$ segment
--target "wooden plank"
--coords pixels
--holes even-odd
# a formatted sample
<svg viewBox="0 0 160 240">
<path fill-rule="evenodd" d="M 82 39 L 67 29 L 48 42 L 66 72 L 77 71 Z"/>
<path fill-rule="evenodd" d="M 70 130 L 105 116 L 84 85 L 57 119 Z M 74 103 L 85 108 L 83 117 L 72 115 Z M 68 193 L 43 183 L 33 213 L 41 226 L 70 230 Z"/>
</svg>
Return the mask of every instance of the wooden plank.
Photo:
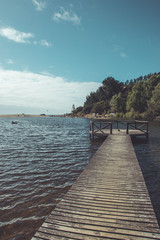
<svg viewBox="0 0 160 240">
<path fill-rule="evenodd" d="M 59 220 L 51 219 L 47 221 L 43 226 L 44 227 L 49 228 L 47 227 L 52 228 L 53 224 L 52 226 L 53 223 L 58 226 L 65 227 L 71 228 L 69 227 L 71 227 L 79 229 L 83 229 L 87 230 L 96 231 L 94 230 L 101 232 L 106 233 L 106 232 L 122 234 L 143 237 L 153 237 L 152 233 L 145 231 L 141 232 L 137 230 L 133 230 L 121 228 L 117 228 L 117 225 L 116 227 L 110 226 L 99 226 L 99 225 L 95 223 L 96 224 L 88 224 L 80 222 L 75 222 L 65 221 Z"/>
<path fill-rule="evenodd" d="M 52 213 L 47 219 L 46 222 L 50 222 L 51 219 L 51 223 L 54 220 L 60 220 L 68 222 L 82 223 L 87 224 L 96 225 L 106 227 L 113 227 L 122 229 L 126 229 L 126 226 L 125 221 L 119 221 L 114 219 L 110 219 L 106 218 L 106 219 L 97 218 L 85 217 L 85 218 L 81 215 L 75 214 L 73 217 L 73 214 L 67 214 L 67 217 L 64 213 L 60 212 L 54 212 L 54 216 Z M 147 232 L 152 232 L 153 229 L 152 224 L 147 223 L 147 227 L 145 226 L 141 226 L 140 231 Z M 139 226 L 136 225 L 131 223 L 127 228 L 128 230 L 139 231 Z M 159 232 L 159 229 L 154 228 L 155 233 L 156 232 Z"/>
<path fill-rule="evenodd" d="M 93 239 L 100 240 L 105 238 L 106 239 L 128 240 L 130 239 L 139 240 L 160 239 L 156 237 L 158 237 L 158 234 L 152 234 L 151 232 L 151 237 L 149 236 L 146 237 L 138 236 L 128 233 L 127 234 L 121 233 L 116 233 L 115 230 L 117 229 L 112 229 L 112 232 L 108 231 L 108 232 L 99 231 L 97 230 L 85 229 L 78 227 L 79 228 L 63 226 L 54 224 L 43 223 L 45 224 L 41 227 L 39 232 L 37 232 L 35 236 L 37 236 L 41 239 L 49 239 L 51 240 L 56 238 L 54 238 L 55 236 L 66 237 L 63 239 L 74 239 L 89 240 Z M 142 234 L 143 236 L 143 231 Z"/>
<path fill-rule="evenodd" d="M 141 215 L 137 210 L 137 214 L 134 215 L 128 214 L 121 213 L 123 214 L 116 213 L 112 213 L 99 211 L 95 211 L 88 209 L 88 211 L 85 209 L 76 209 L 72 207 L 67 207 L 61 208 L 57 206 L 57 211 L 65 212 L 69 212 L 73 214 L 82 214 L 87 216 L 98 217 L 104 218 L 115 219 L 129 221 L 135 221 L 139 223 L 146 222 L 158 224 L 155 218 L 155 215 L 153 219 L 153 216 L 148 217 Z"/>
<path fill-rule="evenodd" d="M 67 193 L 36 233 L 32 240 L 59 239 L 74 239 L 89 240 L 112 239 L 135 240 L 160 239 L 160 231 L 147 189 L 144 180 L 142 173 L 131 142 L 130 136 L 125 134 L 120 134 L 116 135 L 110 135 L 104 142 L 97 152 L 95 153 L 90 162 Z"/>
<path fill-rule="evenodd" d="M 113 213 L 111 214 L 121 215 L 122 212 L 124 216 L 125 215 L 131 215 L 136 216 L 137 213 L 142 215 L 145 217 L 150 217 L 150 219 L 153 215 L 153 219 L 155 217 L 153 212 L 152 209 L 146 211 L 146 208 L 141 208 L 139 211 L 139 208 L 133 209 L 133 207 L 131 208 L 130 209 L 125 207 L 121 209 L 120 208 L 116 208 L 115 210 L 114 206 L 110 207 L 102 207 L 102 203 L 101 205 L 93 206 L 93 205 L 89 203 L 90 204 L 85 204 L 74 202 L 76 203 L 70 202 L 66 202 L 66 201 L 62 203 L 58 206 L 60 207 L 62 206 L 66 208 L 67 210 L 69 206 L 70 207 L 73 209 L 79 208 L 81 211 L 81 209 L 83 210 L 88 209 L 93 212 L 96 212 L 100 213 L 100 212 L 104 213 L 104 211 L 110 214 Z M 137 210 L 137 212 L 136 211 L 134 210 Z"/>
</svg>

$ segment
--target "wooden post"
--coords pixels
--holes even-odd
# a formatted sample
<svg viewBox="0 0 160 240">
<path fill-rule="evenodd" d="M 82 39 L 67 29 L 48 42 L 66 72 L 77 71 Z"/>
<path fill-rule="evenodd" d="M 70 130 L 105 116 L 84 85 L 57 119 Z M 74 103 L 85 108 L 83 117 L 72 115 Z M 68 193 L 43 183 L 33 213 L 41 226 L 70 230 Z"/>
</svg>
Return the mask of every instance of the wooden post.
<svg viewBox="0 0 160 240">
<path fill-rule="evenodd" d="M 146 123 L 147 125 L 147 131 L 146 129 L 147 132 L 146 137 L 146 141 L 148 141 L 148 134 L 149 136 L 148 127 L 148 122 Z"/>
<path fill-rule="evenodd" d="M 92 130 L 91 127 L 92 120 L 91 122 L 90 120 L 90 132 Z"/>
<path fill-rule="evenodd" d="M 148 143 L 148 137 L 149 137 L 147 132 L 146 136 L 146 140 Z"/>
<path fill-rule="evenodd" d="M 117 130 L 118 128 L 118 120 L 117 122 Z"/>
<path fill-rule="evenodd" d="M 127 122 L 126 134 L 128 134 L 128 129 L 129 123 Z"/>
<path fill-rule="evenodd" d="M 110 134 L 112 134 L 112 123 L 110 123 Z"/>
</svg>

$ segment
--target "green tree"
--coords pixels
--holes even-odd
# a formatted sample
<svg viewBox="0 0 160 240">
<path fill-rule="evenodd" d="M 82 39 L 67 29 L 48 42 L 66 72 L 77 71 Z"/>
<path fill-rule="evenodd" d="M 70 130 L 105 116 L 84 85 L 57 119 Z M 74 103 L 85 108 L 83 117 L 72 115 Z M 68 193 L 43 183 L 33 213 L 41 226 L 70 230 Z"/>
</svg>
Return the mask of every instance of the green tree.
<svg viewBox="0 0 160 240">
<path fill-rule="evenodd" d="M 144 82 L 145 87 L 146 91 L 146 96 L 148 100 L 152 97 L 152 92 L 157 85 L 160 81 L 160 74 L 153 74 L 151 77 Z"/>
<path fill-rule="evenodd" d="M 111 111 L 116 113 L 120 116 L 126 114 L 127 117 L 132 118 L 138 118 L 142 116 L 148 117 L 152 117 L 153 113 L 155 114 L 159 114 L 159 99 L 158 101 L 159 96 L 157 93 L 157 88 L 159 92 L 160 75 L 160 71 L 159 73 L 150 74 L 143 76 L 138 77 L 140 78 L 128 80 L 124 83 L 120 82 L 116 80 L 112 77 L 108 77 L 102 81 L 102 85 L 98 88 L 96 92 L 92 92 L 87 96 L 82 111 L 80 107 L 80 109 L 75 109 L 74 112 L 78 111 L 78 113 L 87 114 L 92 112 L 101 113 L 108 112 L 111 108 Z M 126 110 L 128 111 L 127 114 Z"/>
<path fill-rule="evenodd" d="M 160 114 L 160 84 L 159 82 L 155 88 L 152 93 L 152 97 L 149 102 L 148 104 L 149 108 L 149 109 L 155 116 Z"/>
<path fill-rule="evenodd" d="M 102 114 L 104 112 L 105 106 L 105 102 L 103 101 L 102 101 L 95 103 L 93 106 L 92 111 L 93 113 L 97 113 Z"/>
<path fill-rule="evenodd" d="M 99 101 L 104 101 L 106 98 L 106 94 L 104 88 L 104 87 L 101 86 L 101 88 L 100 86 L 96 92 L 97 97 Z"/>
<path fill-rule="evenodd" d="M 107 78 L 104 80 L 103 80 L 102 84 L 103 82 L 103 88 L 105 93 L 106 99 L 106 100 L 109 99 L 109 100 L 111 99 L 113 95 L 117 94 L 122 90 L 124 85 L 123 83 L 116 80 L 113 77 L 109 77 Z"/>
<path fill-rule="evenodd" d="M 142 81 L 137 82 L 133 87 L 132 90 L 128 95 L 126 109 L 127 107 L 127 111 L 129 111 L 133 108 L 134 111 L 136 112 L 140 112 L 140 113 L 144 112 L 147 108 L 147 99 L 145 93 L 145 87 Z"/>
<path fill-rule="evenodd" d="M 125 105 L 125 100 L 122 95 L 122 93 L 121 93 L 114 95 L 111 100 L 110 103 L 112 113 L 113 112 L 118 113 L 116 112 L 120 113 L 120 112 L 124 113 L 125 111 L 125 107 L 126 103 Z"/>
<path fill-rule="evenodd" d="M 74 113 L 78 114 L 77 113 L 82 111 L 83 109 L 83 107 L 81 106 L 79 107 L 77 107 L 74 111 Z"/>
<path fill-rule="evenodd" d="M 72 108 L 72 113 L 74 113 L 75 109 L 75 105 L 73 103 Z"/>
<path fill-rule="evenodd" d="M 95 92 L 91 92 L 90 95 L 89 94 L 86 98 L 86 100 L 84 104 L 85 105 L 91 105 L 95 103 L 96 102 L 98 102 L 98 98 L 96 93 Z"/>
<path fill-rule="evenodd" d="M 90 113 L 93 106 L 91 105 L 85 105 L 83 108 L 83 113 L 85 114 L 89 114 Z"/>
</svg>

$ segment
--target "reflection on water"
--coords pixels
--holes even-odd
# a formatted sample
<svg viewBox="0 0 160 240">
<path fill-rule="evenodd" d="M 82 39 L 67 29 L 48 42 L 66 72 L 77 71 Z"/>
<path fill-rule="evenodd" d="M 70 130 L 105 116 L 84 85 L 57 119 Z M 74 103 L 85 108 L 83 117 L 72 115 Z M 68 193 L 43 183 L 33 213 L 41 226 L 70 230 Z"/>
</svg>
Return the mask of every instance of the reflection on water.
<svg viewBox="0 0 160 240">
<path fill-rule="evenodd" d="M 0 239 L 5 240 L 29 240 L 37 229 L 42 223 L 44 219 L 51 211 L 77 178 L 86 165 L 93 154 L 97 150 L 101 143 L 101 141 L 90 142 L 89 135 L 89 120 L 85 119 L 71 118 L 42 118 L 19 118 L 16 126 L 10 123 L 15 119 L 0 118 Z M 134 147 L 143 172 L 159 223 L 160 221 L 160 205 L 159 201 L 160 197 L 160 140 L 159 136 L 160 128 L 160 123 L 150 123 L 150 133 L 149 142 L 139 141 L 134 142 Z"/>
</svg>

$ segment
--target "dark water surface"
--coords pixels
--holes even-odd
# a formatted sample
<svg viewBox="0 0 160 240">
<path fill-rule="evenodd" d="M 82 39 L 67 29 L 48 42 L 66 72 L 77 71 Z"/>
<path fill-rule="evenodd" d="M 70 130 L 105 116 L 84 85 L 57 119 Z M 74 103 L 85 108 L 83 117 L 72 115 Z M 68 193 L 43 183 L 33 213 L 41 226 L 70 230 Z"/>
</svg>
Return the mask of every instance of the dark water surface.
<svg viewBox="0 0 160 240">
<path fill-rule="evenodd" d="M 20 240 L 30 239 L 38 226 L 42 223 L 44 219 L 51 211 L 80 174 L 97 148 L 98 148 L 100 143 L 91 144 L 89 137 L 89 120 L 85 119 L 65 118 L 19 118 L 17 126 L 10 123 L 14 119 L 2 118 L 0 120 L 0 240 L 7 240 L 11 239 Z"/>
<path fill-rule="evenodd" d="M 101 143 L 99 140 L 91 144 L 89 137 L 89 120 L 76 118 L 42 118 L 19 118 L 17 126 L 11 124 L 13 119 L 5 118 L 0 118 L 0 240 L 30 240 L 36 230 L 41 224 L 46 216 L 49 214 L 65 193 L 77 178 L 86 165 L 93 154 L 97 150 Z M 148 144 L 141 140 L 134 142 L 135 150 L 143 172 L 150 195 L 159 222 L 160 224 L 160 135 L 160 123 L 150 123 L 150 135 Z"/>
<path fill-rule="evenodd" d="M 160 227 L 160 122 L 152 122 L 150 123 L 149 124 L 149 131 L 150 131 L 149 136 L 149 140 L 146 144 L 146 142 L 142 140 L 133 140 L 133 143 L 136 154 L 146 183 L 149 193 L 157 218 Z"/>
</svg>

